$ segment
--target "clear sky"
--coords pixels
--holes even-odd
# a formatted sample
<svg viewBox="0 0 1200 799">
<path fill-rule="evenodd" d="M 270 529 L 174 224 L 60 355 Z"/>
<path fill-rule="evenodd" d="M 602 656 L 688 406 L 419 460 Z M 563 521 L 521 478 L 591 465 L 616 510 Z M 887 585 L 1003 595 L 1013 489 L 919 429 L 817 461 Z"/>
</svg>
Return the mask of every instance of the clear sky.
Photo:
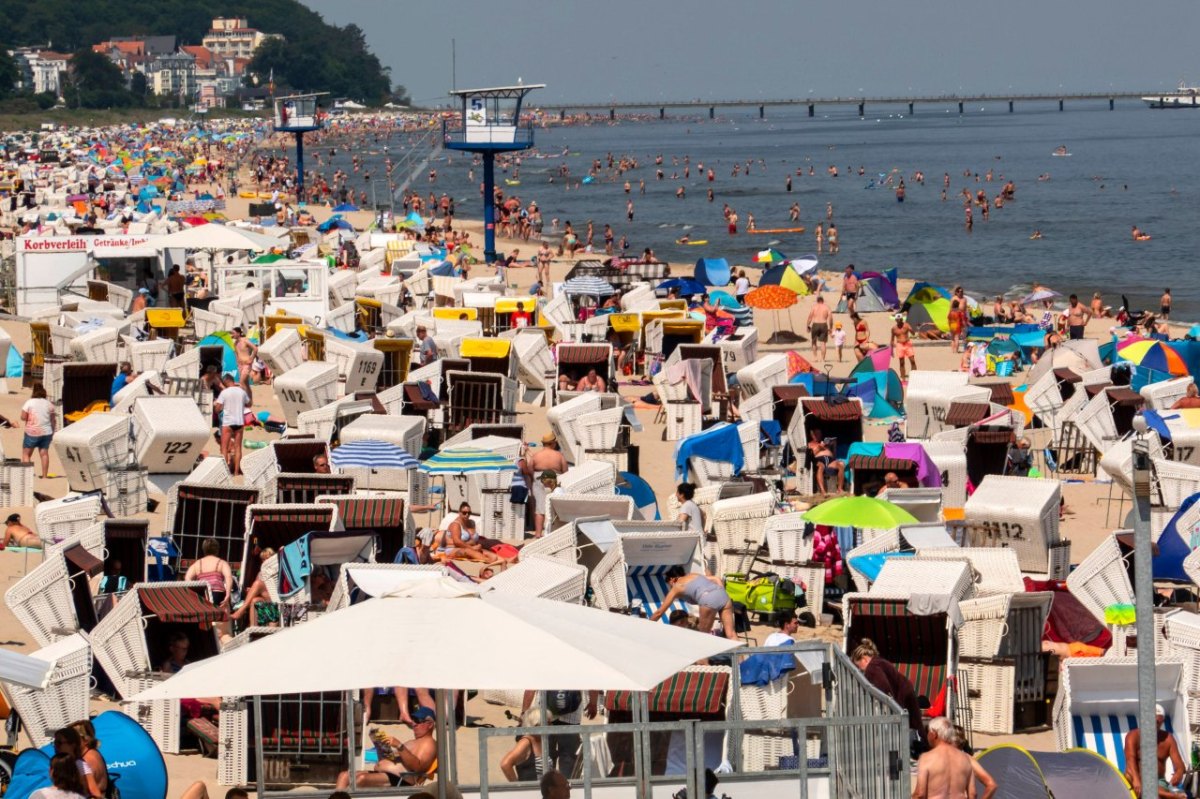
<svg viewBox="0 0 1200 799">
<path fill-rule="evenodd" d="M 523 82 L 548 84 L 533 96 L 543 103 L 799 97 L 803 96 L 934 94 L 963 92 L 1135 90 L 1172 88 L 1181 80 L 1200 85 L 1200 57 L 1196 40 L 1200 27 L 1200 4 L 1193 0 L 955 0 L 835 0 L 823 4 L 809 0 L 600 0 L 585 2 L 358 0 L 302 0 L 334 24 L 356 23 L 365 31 L 369 45 L 418 104 L 437 104 L 451 87 L 451 38 L 457 41 L 457 86 L 466 88 Z"/>
</svg>

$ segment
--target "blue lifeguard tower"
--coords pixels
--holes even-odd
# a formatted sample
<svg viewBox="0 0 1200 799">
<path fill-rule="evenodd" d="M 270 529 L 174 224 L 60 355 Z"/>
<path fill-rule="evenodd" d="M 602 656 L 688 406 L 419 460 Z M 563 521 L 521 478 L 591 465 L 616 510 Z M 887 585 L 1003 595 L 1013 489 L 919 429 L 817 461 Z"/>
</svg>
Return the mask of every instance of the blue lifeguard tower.
<svg viewBox="0 0 1200 799">
<path fill-rule="evenodd" d="M 495 240 L 495 216 L 494 212 L 495 190 L 494 162 L 496 153 L 527 149 L 533 146 L 534 138 L 532 124 L 520 125 L 521 108 L 525 95 L 535 89 L 544 88 L 545 84 L 523 84 L 514 86 L 450 91 L 450 95 L 461 98 L 462 114 L 460 121 L 443 120 L 444 146 L 450 149 L 479 153 L 483 160 L 485 246 L 484 251 L 485 262 L 490 263 L 496 261 Z"/>
<path fill-rule="evenodd" d="M 304 156 L 303 137 L 305 133 L 316 131 L 324 127 L 325 117 L 318 104 L 318 98 L 326 93 L 312 93 L 273 98 L 273 127 L 276 132 L 289 132 L 295 134 L 296 146 L 297 195 L 300 204 L 304 202 L 303 194 L 304 186 Z"/>
</svg>

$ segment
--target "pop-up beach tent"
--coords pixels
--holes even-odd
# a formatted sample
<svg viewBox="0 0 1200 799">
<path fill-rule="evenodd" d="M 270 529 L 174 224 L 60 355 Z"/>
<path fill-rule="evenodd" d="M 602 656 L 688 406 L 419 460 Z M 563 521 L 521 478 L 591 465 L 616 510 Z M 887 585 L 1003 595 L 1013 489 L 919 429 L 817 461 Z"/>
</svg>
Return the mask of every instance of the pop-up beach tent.
<svg viewBox="0 0 1200 799">
<path fill-rule="evenodd" d="M 701 258 L 696 261 L 693 277 L 704 286 L 726 286 L 731 280 L 731 270 L 728 261 L 723 258 Z"/>
<path fill-rule="evenodd" d="M 1088 750 L 1074 749 L 1063 752 L 1031 752 L 1017 745 L 1003 744 L 988 749 L 977 757 L 981 765 L 999 783 L 995 799 L 1129 799 L 1131 793 L 1128 783 L 1109 761 Z M 983 795 L 982 786 L 977 781 L 976 794 Z"/>
</svg>

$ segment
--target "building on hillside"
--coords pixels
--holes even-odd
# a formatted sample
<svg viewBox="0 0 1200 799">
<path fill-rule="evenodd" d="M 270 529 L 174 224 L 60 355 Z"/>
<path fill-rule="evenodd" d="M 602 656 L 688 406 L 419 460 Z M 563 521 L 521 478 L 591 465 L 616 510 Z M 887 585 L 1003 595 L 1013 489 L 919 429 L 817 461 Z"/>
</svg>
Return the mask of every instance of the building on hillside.
<svg viewBox="0 0 1200 799">
<path fill-rule="evenodd" d="M 140 39 L 115 39 L 92 46 L 94 51 L 105 55 L 111 61 L 120 68 L 128 83 L 132 76 L 135 72 L 147 73 L 147 64 L 155 57 L 148 53 L 146 43 Z"/>
<path fill-rule="evenodd" d="M 20 89 L 36 93 L 52 93 L 61 98 L 63 82 L 62 75 L 68 70 L 69 55 L 55 52 L 50 50 L 29 47 L 13 50 L 11 54 L 18 69 Z"/>
<path fill-rule="evenodd" d="M 192 55 L 185 53 L 175 53 L 156 57 L 149 63 L 147 74 L 149 85 L 157 96 L 176 96 L 189 101 L 197 92 L 196 71 L 196 60 Z"/>
<path fill-rule="evenodd" d="M 158 35 L 154 36 L 130 37 L 115 37 L 109 42 L 114 44 L 129 43 L 135 42 L 141 45 L 142 53 L 150 57 L 173 54 L 176 50 L 176 37 L 172 35 Z"/>
<path fill-rule="evenodd" d="M 214 18 L 211 29 L 202 40 L 202 45 L 216 57 L 228 57 L 251 58 L 255 50 L 265 41 L 270 38 L 284 38 L 280 35 L 264 33 L 249 26 L 246 18 Z"/>
</svg>

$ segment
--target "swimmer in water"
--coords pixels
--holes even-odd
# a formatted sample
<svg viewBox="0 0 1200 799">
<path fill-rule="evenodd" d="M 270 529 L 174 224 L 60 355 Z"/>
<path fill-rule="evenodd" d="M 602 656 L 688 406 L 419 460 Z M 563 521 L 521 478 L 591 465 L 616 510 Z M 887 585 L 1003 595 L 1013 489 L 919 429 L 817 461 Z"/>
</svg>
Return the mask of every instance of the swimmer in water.
<svg viewBox="0 0 1200 799">
<path fill-rule="evenodd" d="M 1038 240 L 1043 238 L 1042 234 L 1040 229 L 1035 229 L 1030 237 L 1031 240 Z"/>
</svg>

